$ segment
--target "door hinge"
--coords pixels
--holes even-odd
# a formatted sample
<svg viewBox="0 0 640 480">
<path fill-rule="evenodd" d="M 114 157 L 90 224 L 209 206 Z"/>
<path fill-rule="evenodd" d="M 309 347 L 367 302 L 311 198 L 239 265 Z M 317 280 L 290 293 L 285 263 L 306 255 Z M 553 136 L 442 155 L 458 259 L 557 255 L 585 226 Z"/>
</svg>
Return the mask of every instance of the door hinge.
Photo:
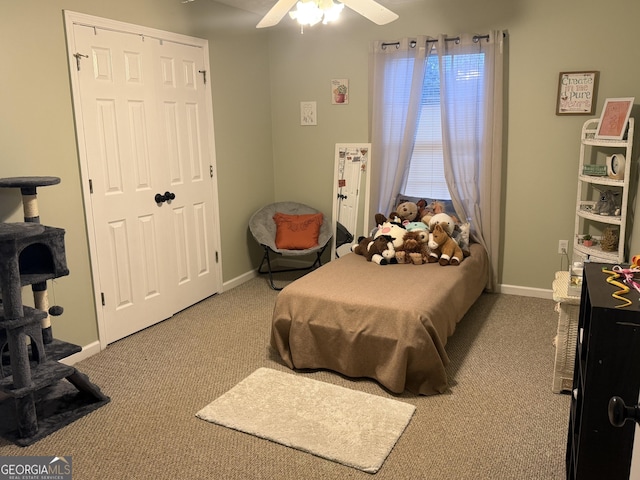
<svg viewBox="0 0 640 480">
<path fill-rule="evenodd" d="M 203 79 L 205 86 L 207 82 L 207 76 L 206 78 L 207 72 L 206 70 L 199 70 L 197 71 L 203 75 Z"/>
<path fill-rule="evenodd" d="M 219 259 L 218 252 L 217 250 L 215 253 L 215 259 L 216 263 L 219 263 Z"/>
<path fill-rule="evenodd" d="M 76 58 L 76 60 L 77 70 L 80 71 L 81 67 L 81 60 L 84 56 L 84 58 L 88 58 L 88 55 L 84 55 L 80 53 L 76 53 L 72 55 Z"/>
<path fill-rule="evenodd" d="M 93 188 L 92 181 L 93 180 L 89 179 L 89 190 L 91 195 L 93 192 Z"/>
<path fill-rule="evenodd" d="M 213 174 L 213 165 L 210 165 L 210 176 L 212 179 L 214 175 Z"/>
<path fill-rule="evenodd" d="M 101 300 L 102 306 L 105 306 L 106 305 L 105 300 L 105 296 L 103 292 L 101 292 Z"/>
</svg>

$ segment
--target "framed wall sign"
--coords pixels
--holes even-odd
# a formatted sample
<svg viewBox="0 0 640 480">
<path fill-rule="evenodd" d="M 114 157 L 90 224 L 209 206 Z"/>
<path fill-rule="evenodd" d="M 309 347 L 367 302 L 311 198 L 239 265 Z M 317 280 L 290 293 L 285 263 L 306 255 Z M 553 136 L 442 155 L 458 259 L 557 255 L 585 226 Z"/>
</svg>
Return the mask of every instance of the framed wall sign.
<svg viewBox="0 0 640 480">
<path fill-rule="evenodd" d="M 597 91 L 599 75 L 599 71 L 589 71 L 587 72 L 561 72 L 559 75 L 556 115 L 593 115 L 595 111 Z"/>
<path fill-rule="evenodd" d="M 595 136 L 595 138 L 601 139 L 618 140 L 622 140 L 625 134 L 631 110 L 633 106 L 635 97 L 626 97 L 624 98 L 610 98 L 606 99 Z"/>
<path fill-rule="evenodd" d="M 316 101 L 301 101 L 300 104 L 300 124 L 303 126 L 317 126 L 317 108 Z"/>
<path fill-rule="evenodd" d="M 332 79 L 331 82 L 331 103 L 335 105 L 345 105 L 349 103 L 349 83 L 348 79 Z"/>
</svg>

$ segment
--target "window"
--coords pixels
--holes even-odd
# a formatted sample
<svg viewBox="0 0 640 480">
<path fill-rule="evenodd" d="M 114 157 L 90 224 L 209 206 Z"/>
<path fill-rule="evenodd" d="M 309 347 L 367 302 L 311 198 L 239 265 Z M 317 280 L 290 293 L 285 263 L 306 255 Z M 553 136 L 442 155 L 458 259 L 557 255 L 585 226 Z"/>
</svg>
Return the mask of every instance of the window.
<svg viewBox="0 0 640 480">
<path fill-rule="evenodd" d="M 445 181 L 443 160 L 440 77 L 439 66 L 439 58 L 435 52 L 435 45 L 432 54 L 428 56 L 422 92 L 421 106 L 407 180 L 401 192 L 405 195 L 414 197 L 431 198 L 447 200 L 451 198 Z M 442 56 L 443 68 L 448 71 L 455 71 L 455 82 L 463 82 L 465 94 L 455 101 L 473 101 L 478 103 L 478 108 L 482 107 L 481 94 L 483 87 L 484 53 L 456 55 L 455 60 L 450 56 Z M 464 131 L 477 133 L 468 136 L 467 141 L 476 143 L 478 125 L 467 125 Z M 456 121 L 479 123 L 473 118 L 461 118 Z"/>
</svg>

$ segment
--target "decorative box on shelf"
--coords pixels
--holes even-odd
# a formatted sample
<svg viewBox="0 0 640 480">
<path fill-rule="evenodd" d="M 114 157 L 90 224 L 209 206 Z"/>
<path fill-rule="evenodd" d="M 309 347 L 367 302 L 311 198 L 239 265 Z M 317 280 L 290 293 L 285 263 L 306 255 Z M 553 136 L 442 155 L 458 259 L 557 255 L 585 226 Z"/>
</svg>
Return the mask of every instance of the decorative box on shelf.
<svg viewBox="0 0 640 480">
<path fill-rule="evenodd" d="M 590 164 L 583 164 L 583 175 L 600 176 L 607 176 L 608 173 L 606 165 Z"/>
<path fill-rule="evenodd" d="M 555 308 L 559 315 L 557 334 L 555 338 L 555 344 L 556 348 L 552 389 L 553 393 L 570 392 L 572 388 L 578 329 L 578 320 L 580 300 L 580 292 L 576 295 L 570 294 L 568 290 L 570 278 L 570 273 L 566 271 L 556 272 L 553 284 L 553 299 L 557 302 Z M 582 282 L 582 276 L 579 281 Z"/>
</svg>

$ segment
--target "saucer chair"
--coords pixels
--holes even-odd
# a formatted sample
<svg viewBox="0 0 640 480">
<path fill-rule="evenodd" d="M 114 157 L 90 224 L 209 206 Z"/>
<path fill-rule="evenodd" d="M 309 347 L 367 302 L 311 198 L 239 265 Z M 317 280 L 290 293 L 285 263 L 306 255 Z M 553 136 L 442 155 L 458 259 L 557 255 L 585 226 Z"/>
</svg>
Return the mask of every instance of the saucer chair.
<svg viewBox="0 0 640 480">
<path fill-rule="evenodd" d="M 273 277 L 274 273 L 311 270 L 322 265 L 321 256 L 329 244 L 332 237 L 330 222 L 321 212 L 305 204 L 294 202 L 277 202 L 266 206 L 254 213 L 249 222 L 249 228 L 254 238 L 264 249 L 264 255 L 257 273 L 268 274 L 270 286 L 275 290 L 282 290 L 283 287 L 276 287 Z M 312 254 L 316 255 L 313 263 L 309 266 L 295 268 L 273 269 L 271 263 L 271 254 L 286 257 L 300 257 Z M 265 263 L 267 270 L 263 270 Z"/>
</svg>

